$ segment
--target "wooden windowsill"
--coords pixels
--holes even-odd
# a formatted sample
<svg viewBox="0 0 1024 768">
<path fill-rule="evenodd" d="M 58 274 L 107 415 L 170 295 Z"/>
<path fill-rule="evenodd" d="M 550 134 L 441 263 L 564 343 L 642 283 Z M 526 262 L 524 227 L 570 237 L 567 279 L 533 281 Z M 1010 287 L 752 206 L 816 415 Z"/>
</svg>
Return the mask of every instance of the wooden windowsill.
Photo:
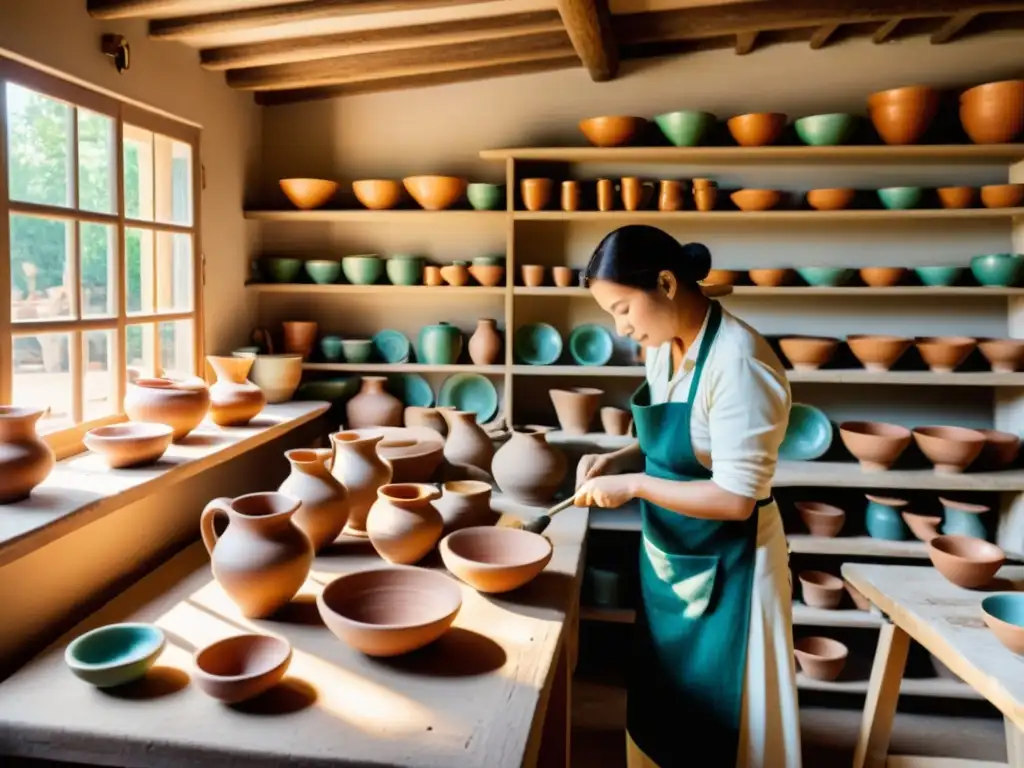
<svg viewBox="0 0 1024 768">
<path fill-rule="evenodd" d="M 88 452 L 58 462 L 54 470 L 26 501 L 0 506 L 0 566 L 18 559 L 75 530 L 120 508 L 163 490 L 282 436 L 324 414 L 330 405 L 323 402 L 309 401 L 270 405 L 246 427 L 224 428 L 205 422 L 180 443 L 172 445 L 157 464 L 139 468 L 115 470 L 107 468 L 99 456 Z"/>
</svg>

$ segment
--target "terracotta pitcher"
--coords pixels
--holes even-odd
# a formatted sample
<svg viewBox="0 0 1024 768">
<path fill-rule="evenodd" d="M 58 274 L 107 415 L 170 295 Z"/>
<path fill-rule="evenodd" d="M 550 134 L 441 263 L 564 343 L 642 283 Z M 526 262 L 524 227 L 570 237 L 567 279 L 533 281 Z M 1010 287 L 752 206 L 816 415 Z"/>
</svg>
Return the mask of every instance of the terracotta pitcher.
<svg viewBox="0 0 1024 768">
<path fill-rule="evenodd" d="M 513 431 L 511 438 L 495 454 L 493 464 L 495 481 L 502 492 L 524 503 L 536 505 L 545 505 L 550 501 L 567 473 L 567 462 L 563 453 L 548 443 L 545 430 Z"/>
<path fill-rule="evenodd" d="M 300 589 L 308 575 L 314 553 L 310 540 L 294 523 L 292 517 L 301 504 L 299 500 L 278 492 L 260 492 L 241 496 L 235 499 L 219 498 L 210 502 L 203 511 L 200 522 L 202 539 L 210 555 L 213 574 L 222 588 L 248 618 L 265 618 L 287 604 Z M 226 516 L 229 522 L 226 531 L 218 537 L 214 526 L 217 516 Z"/>
<path fill-rule="evenodd" d="M 346 426 L 350 429 L 358 429 L 377 426 L 400 427 L 402 423 L 404 410 L 402 401 L 385 391 L 386 376 L 363 376 L 360 392 L 346 403 Z"/>
<path fill-rule="evenodd" d="M 266 398 L 261 389 L 247 378 L 256 359 L 249 357 L 230 357 L 208 356 L 207 358 L 218 379 L 210 388 L 210 415 L 213 422 L 220 426 L 241 426 L 246 424 L 261 411 L 266 403 Z"/>
<path fill-rule="evenodd" d="M 468 349 L 471 360 L 476 365 L 491 365 L 498 362 L 502 346 L 502 338 L 497 329 L 495 319 L 487 318 L 480 318 L 475 331 L 469 340 Z"/>
<path fill-rule="evenodd" d="M 444 454 L 446 461 L 455 467 L 464 466 L 473 467 L 489 474 L 494 453 L 493 441 L 478 424 L 475 412 L 444 409 L 440 411 L 448 426 L 448 435 L 445 443 Z"/>
<path fill-rule="evenodd" d="M 183 380 L 164 378 L 139 378 L 128 385 L 123 405 L 125 413 L 131 421 L 162 423 L 173 428 L 173 440 L 177 442 L 185 437 L 202 422 L 210 408 L 210 394 L 205 382 L 197 376 Z"/>
<path fill-rule="evenodd" d="M 45 442 L 38 437 L 35 424 L 46 412 L 41 409 L 0 405 L 0 504 L 9 504 L 26 499 L 34 488 L 48 476 L 55 464 L 54 453 Z"/>
<path fill-rule="evenodd" d="M 494 525 L 500 516 L 491 509 L 492 488 L 490 483 L 471 480 L 459 480 L 444 483 L 441 497 L 434 505 L 440 513 L 444 522 L 444 530 L 446 534 L 465 527 Z"/>
<path fill-rule="evenodd" d="M 367 436 L 352 432 L 339 432 L 331 435 L 333 448 L 332 475 L 345 486 L 348 492 L 349 506 L 349 515 L 344 531 L 348 535 L 366 537 L 366 519 L 370 508 L 376 500 L 378 488 L 389 483 L 392 477 L 392 466 L 377 453 L 377 446 L 383 439 L 383 435 Z"/>
<path fill-rule="evenodd" d="M 333 542 L 344 528 L 349 516 L 349 503 L 348 492 L 344 485 L 331 474 L 329 466 L 333 453 L 331 448 L 317 449 L 297 449 L 286 451 L 285 456 L 291 464 L 291 472 L 279 488 L 280 492 L 298 499 L 302 503 L 293 518 L 295 525 L 308 536 L 316 552 Z"/>
<path fill-rule="evenodd" d="M 371 542 L 381 557 L 391 563 L 411 565 L 419 561 L 436 545 L 443 531 L 443 521 L 441 515 L 432 503 L 441 494 L 433 485 L 409 483 L 384 485 L 378 489 L 376 502 L 372 505 L 367 518 L 366 529 Z"/>
</svg>

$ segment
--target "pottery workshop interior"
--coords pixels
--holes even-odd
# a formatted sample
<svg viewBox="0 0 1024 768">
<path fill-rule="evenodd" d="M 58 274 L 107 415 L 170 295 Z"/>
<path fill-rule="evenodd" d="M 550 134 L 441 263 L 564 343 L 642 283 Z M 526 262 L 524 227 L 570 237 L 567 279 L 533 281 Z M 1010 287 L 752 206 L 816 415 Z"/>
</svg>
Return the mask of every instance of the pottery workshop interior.
<svg viewBox="0 0 1024 768">
<path fill-rule="evenodd" d="M 1024 768 L 1024 215 L 1024 2 L 937 0 L 4 0 L 0 5 L 0 648 L 0 766 L 166 768 L 682 768 L 995 768 Z"/>
</svg>

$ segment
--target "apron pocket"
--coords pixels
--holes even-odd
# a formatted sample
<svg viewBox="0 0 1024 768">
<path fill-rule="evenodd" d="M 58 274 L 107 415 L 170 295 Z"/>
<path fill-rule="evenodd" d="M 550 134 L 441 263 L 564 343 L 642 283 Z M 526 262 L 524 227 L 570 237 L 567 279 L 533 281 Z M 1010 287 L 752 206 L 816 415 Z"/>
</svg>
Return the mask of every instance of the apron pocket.
<svg viewBox="0 0 1024 768">
<path fill-rule="evenodd" d="M 664 552 L 645 539 L 644 546 L 646 558 L 651 568 L 653 579 L 644 588 L 645 598 L 650 607 L 674 613 L 688 619 L 697 619 L 709 609 L 713 595 L 719 560 L 718 555 L 675 555 Z"/>
</svg>

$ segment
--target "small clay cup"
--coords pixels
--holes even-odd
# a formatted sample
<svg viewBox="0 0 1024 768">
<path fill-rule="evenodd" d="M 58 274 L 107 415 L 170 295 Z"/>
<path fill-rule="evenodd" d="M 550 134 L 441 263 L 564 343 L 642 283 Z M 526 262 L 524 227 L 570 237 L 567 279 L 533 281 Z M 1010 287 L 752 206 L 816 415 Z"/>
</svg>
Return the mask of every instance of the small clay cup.
<svg viewBox="0 0 1024 768">
<path fill-rule="evenodd" d="M 604 212 L 614 210 L 615 205 L 614 200 L 614 183 L 609 179 L 598 179 L 596 183 L 596 194 L 598 210 Z"/>
<path fill-rule="evenodd" d="M 912 434 L 910 430 L 903 426 L 881 422 L 851 422 L 840 423 L 840 436 L 848 451 L 857 458 L 863 472 L 876 472 L 888 470 L 911 442 Z"/>
<path fill-rule="evenodd" d="M 1024 198 L 1024 184 L 1018 183 L 991 185 L 982 186 L 980 192 L 981 201 L 984 207 L 993 209 L 1014 207 L 1019 206 Z"/>
<path fill-rule="evenodd" d="M 521 194 L 524 205 L 528 211 L 539 211 L 545 209 L 550 202 L 553 190 L 553 181 L 548 178 L 526 178 L 521 180 Z"/>
<path fill-rule="evenodd" d="M 848 208 L 854 199 L 857 190 L 851 188 L 823 188 L 807 191 L 806 198 L 808 205 L 815 210 L 824 211 L 832 211 Z"/>
<path fill-rule="evenodd" d="M 916 340 L 915 344 L 918 351 L 925 363 L 932 372 L 943 373 L 949 373 L 956 369 L 971 353 L 975 348 L 977 343 L 975 339 L 967 337 L 924 337 Z"/>
<path fill-rule="evenodd" d="M 574 283 L 574 272 L 572 268 L 563 266 L 556 266 L 552 268 L 552 276 L 555 286 L 562 288 L 572 287 Z"/>
<path fill-rule="evenodd" d="M 825 537 L 829 538 L 837 536 L 845 523 L 845 512 L 840 508 L 820 502 L 807 501 L 805 502 L 796 502 L 794 505 L 812 536 Z"/>
<path fill-rule="evenodd" d="M 979 431 L 985 436 L 985 443 L 979 456 L 973 466 L 990 470 L 1001 470 L 1013 464 L 1020 453 L 1021 439 L 1015 434 L 996 430 L 987 429 Z"/>
<path fill-rule="evenodd" d="M 984 357 L 988 360 L 993 372 L 1011 373 L 1017 371 L 1024 363 L 1024 339 L 987 339 L 979 342 L 978 347 Z"/>
<path fill-rule="evenodd" d="M 521 272 L 523 284 L 528 287 L 541 287 L 544 283 L 545 267 L 541 265 L 521 265 Z"/>
<path fill-rule="evenodd" d="M 981 539 L 958 535 L 941 535 L 931 539 L 927 544 L 929 556 L 933 565 L 945 578 L 955 585 L 969 589 L 979 588 L 988 584 L 1005 561 L 1005 554 L 999 547 Z"/>
<path fill-rule="evenodd" d="M 835 609 L 839 607 L 845 590 L 843 579 L 821 571 L 812 570 L 801 572 L 798 577 L 801 585 L 803 600 L 806 605 L 813 608 L 830 609 Z"/>
<path fill-rule="evenodd" d="M 964 209 L 972 207 L 977 196 L 977 191 L 974 187 L 966 186 L 937 187 L 936 191 L 941 207 L 945 209 Z"/>
<path fill-rule="evenodd" d="M 860 277 L 867 286 L 878 288 L 897 286 L 906 273 L 906 267 L 869 267 L 859 269 Z"/>
<path fill-rule="evenodd" d="M 502 593 L 516 589 L 533 580 L 544 568 L 550 560 L 553 552 L 552 544 L 546 537 L 520 529 L 492 526 L 477 526 L 463 529 L 450 534 L 440 541 L 439 549 L 443 562 L 450 572 L 479 592 L 490 593 Z"/>
<path fill-rule="evenodd" d="M 443 283 L 440 267 L 435 265 L 428 265 L 424 267 L 424 285 L 427 286 L 434 287 L 441 286 Z"/>
<path fill-rule="evenodd" d="M 659 185 L 658 208 L 661 211 L 675 211 L 680 210 L 684 207 L 683 190 L 682 183 L 676 180 L 661 180 Z"/>
<path fill-rule="evenodd" d="M 916 538 L 922 541 L 927 542 L 938 535 L 938 528 L 942 521 L 942 518 L 938 516 L 930 516 L 904 511 L 901 514 L 904 521 L 910 530 Z"/>
<path fill-rule="evenodd" d="M 642 180 L 638 177 L 623 177 L 621 180 L 621 195 L 623 204 L 623 208 L 627 211 L 636 211 L 645 207 L 653 190 L 653 184 Z"/>
<path fill-rule="evenodd" d="M 814 636 L 798 639 L 794 644 L 794 651 L 802 671 L 809 678 L 822 681 L 833 681 L 839 677 L 845 665 L 848 655 L 848 648 L 842 643 L 830 638 Z"/>
<path fill-rule="evenodd" d="M 853 335 L 846 338 L 847 345 L 853 354 L 869 372 L 884 372 L 889 370 L 893 365 L 911 345 L 911 339 L 892 336 L 868 335 Z"/>
<path fill-rule="evenodd" d="M 194 656 L 194 678 L 199 688 L 209 696 L 228 703 L 236 703 L 253 698 L 269 690 L 284 678 L 292 657 L 292 647 L 285 639 L 259 634 L 242 634 L 218 641 L 197 651 Z"/>
<path fill-rule="evenodd" d="M 600 418 L 602 426 L 606 434 L 618 436 L 628 435 L 632 421 L 632 417 L 630 412 L 616 407 L 607 406 L 600 409 Z"/>
<path fill-rule="evenodd" d="M 561 192 L 560 203 L 562 211 L 577 211 L 580 206 L 580 186 L 579 181 L 563 181 L 561 185 Z"/>
<path fill-rule="evenodd" d="M 697 210 L 701 212 L 708 212 L 715 209 L 717 202 L 718 191 L 717 187 L 714 183 L 710 183 L 706 186 L 698 186 L 695 179 L 693 190 L 694 203 Z"/>
<path fill-rule="evenodd" d="M 779 340 L 780 349 L 792 365 L 793 369 L 799 371 L 816 370 L 829 362 L 834 355 L 839 343 L 838 339 L 826 337 L 787 337 Z"/>
<path fill-rule="evenodd" d="M 977 430 L 952 426 L 924 426 L 913 429 L 913 437 L 919 449 L 934 465 L 935 473 L 948 474 L 962 473 L 980 454 L 985 444 L 985 436 Z"/>
</svg>

